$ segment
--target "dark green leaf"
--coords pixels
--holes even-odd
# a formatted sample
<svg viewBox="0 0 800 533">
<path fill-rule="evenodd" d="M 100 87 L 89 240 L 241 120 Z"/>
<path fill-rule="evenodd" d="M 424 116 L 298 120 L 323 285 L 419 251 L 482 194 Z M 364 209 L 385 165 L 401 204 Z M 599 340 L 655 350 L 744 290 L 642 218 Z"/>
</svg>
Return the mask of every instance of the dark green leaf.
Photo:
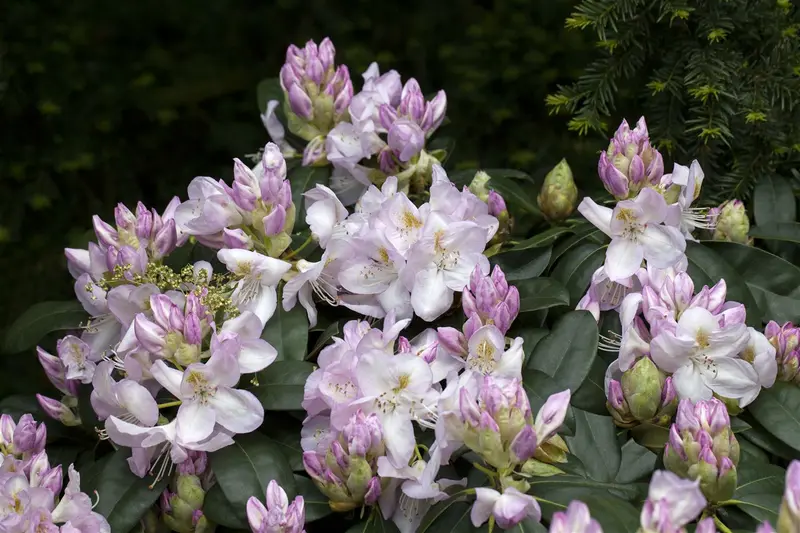
<svg viewBox="0 0 800 533">
<path fill-rule="evenodd" d="M 756 285 L 748 284 L 748 286 L 762 312 L 762 321 L 766 322 L 773 320 L 781 324 L 787 322 L 791 322 L 795 323 L 800 322 L 800 300 L 794 297 L 781 296 L 769 291 L 764 290 Z"/>
<path fill-rule="evenodd" d="M 211 465 L 225 498 L 230 504 L 238 521 L 246 520 L 246 501 L 253 496 L 263 501 L 269 481 L 274 480 L 284 489 L 290 499 L 294 498 L 296 491 L 293 473 L 280 448 L 260 432 L 237 436 L 234 444 L 209 454 Z"/>
<path fill-rule="evenodd" d="M 768 463 L 755 460 L 752 455 L 742 455 L 737 468 L 737 488 L 732 499 L 743 502 L 737 505 L 740 509 L 759 521 L 769 520 L 774 524 L 777 518 L 777 514 L 784 490 L 785 472 L 782 468 Z"/>
<path fill-rule="evenodd" d="M 302 306 L 297 305 L 290 311 L 284 311 L 282 305 L 279 304 L 274 314 L 267 323 L 260 337 L 270 343 L 277 351 L 277 361 L 301 361 L 305 359 L 308 341 L 308 325 L 307 314 Z"/>
<path fill-rule="evenodd" d="M 290 172 L 288 176 L 290 182 L 292 193 L 292 198 L 296 211 L 296 217 L 293 231 L 297 232 L 307 228 L 308 226 L 305 221 L 305 200 L 302 194 L 309 190 L 314 189 L 317 184 L 328 185 L 331 172 L 331 166 L 319 167 L 307 167 L 301 166 Z"/>
<path fill-rule="evenodd" d="M 621 447 L 621 461 L 619 470 L 614 481 L 621 484 L 630 483 L 646 478 L 649 479 L 650 474 L 654 471 L 657 459 L 657 457 L 653 452 L 631 440 L 630 440 Z"/>
<path fill-rule="evenodd" d="M 569 304 L 569 295 L 566 289 L 558 282 L 550 278 L 536 278 L 523 281 L 515 284 L 519 291 L 520 295 L 520 312 L 522 313 Z"/>
<path fill-rule="evenodd" d="M 507 335 L 512 338 L 518 337 L 522 337 L 523 341 L 523 348 L 525 356 L 523 366 L 525 366 L 536 345 L 549 333 L 549 330 L 542 328 L 512 328 Z"/>
<path fill-rule="evenodd" d="M 552 276 L 564 284 L 569 292 L 571 305 L 576 305 L 589 288 L 593 273 L 603 264 L 606 248 L 591 242 L 586 242 L 575 247 L 568 252 L 557 262 L 552 271 Z"/>
<path fill-rule="evenodd" d="M 795 450 L 800 451 L 800 388 L 791 384 L 778 382 L 771 388 L 762 390 L 757 398 L 748 408 L 753 417 L 771 434 Z"/>
<path fill-rule="evenodd" d="M 615 479 L 620 468 L 621 456 L 621 451 L 616 435 L 616 428 L 611 417 L 596 415 L 575 409 L 574 414 L 576 425 L 575 435 L 566 439 L 571 453 L 577 457 L 583 464 L 589 478 L 602 482 L 610 482 Z"/>
<path fill-rule="evenodd" d="M 782 223 L 776 223 L 756 226 L 750 229 L 749 235 L 755 238 L 767 240 L 775 240 L 791 242 L 800 244 L 800 223 L 792 222 L 786 222 Z"/>
<path fill-rule="evenodd" d="M 736 243 L 722 242 L 704 242 L 703 246 L 709 248 L 725 260 L 745 282 L 782 296 L 800 296 L 800 268 L 777 256 L 761 249 Z M 729 297 L 728 299 L 738 300 L 735 298 Z"/>
<path fill-rule="evenodd" d="M 281 450 L 293 471 L 304 471 L 302 459 L 303 451 L 300 442 L 300 425 L 295 421 L 288 417 L 276 417 L 268 416 L 262 426 L 265 435 L 277 445 Z"/>
<path fill-rule="evenodd" d="M 643 423 L 631 428 L 631 434 L 637 443 L 652 450 L 660 452 L 664 447 L 668 439 L 669 433 L 669 428 L 647 423 Z"/>
<path fill-rule="evenodd" d="M 203 512 L 208 519 L 213 522 L 222 526 L 237 529 L 249 529 L 248 523 L 241 513 L 237 513 L 234 507 L 227 499 L 221 488 L 221 484 L 217 483 L 212 486 L 206 494 L 203 506 Z"/>
<path fill-rule="evenodd" d="M 284 101 L 284 95 L 278 78 L 269 78 L 261 81 L 258 85 L 256 90 L 257 94 L 257 101 L 259 112 L 263 114 L 266 112 L 268 102 L 271 100 L 276 100 L 281 103 Z"/>
<path fill-rule="evenodd" d="M 791 183 L 781 176 L 766 174 L 761 176 L 754 190 L 753 196 L 754 216 L 756 223 L 760 226 L 779 223 L 793 223 L 796 218 L 796 205 Z"/>
<path fill-rule="evenodd" d="M 59 302 L 55 301 L 39 302 L 30 307 L 9 326 L 3 344 L 3 351 L 9 353 L 16 353 L 24 351 L 34 346 L 51 331 L 77 329 L 82 321 L 86 320 L 87 314 L 80 303 L 76 301 Z"/>
<path fill-rule="evenodd" d="M 571 232 L 571 229 L 566 227 L 553 227 L 530 238 L 520 242 L 514 246 L 511 250 L 516 251 L 534 248 L 539 248 L 552 245 L 559 237 L 567 233 Z"/>
<path fill-rule="evenodd" d="M 755 420 L 750 413 L 744 413 L 739 416 L 747 416 L 747 420 L 751 428 L 746 431 L 741 433 L 741 440 L 746 439 L 762 449 L 774 455 L 782 458 L 786 460 L 790 460 L 796 457 L 797 453 L 793 448 L 774 436 Z"/>
<path fill-rule="evenodd" d="M 333 337 L 340 333 L 340 325 L 338 321 L 334 321 L 326 327 L 324 331 L 320 335 L 315 344 L 312 350 L 309 352 L 308 357 L 309 359 L 324 347 L 327 342 Z"/>
<path fill-rule="evenodd" d="M 732 266 L 710 248 L 703 244 L 688 242 L 686 251 L 689 262 L 688 272 L 695 283 L 696 293 L 704 283 L 709 286 L 717 283 L 721 279 L 725 280 L 727 287 L 727 300 L 743 303 L 747 311 L 747 324 L 754 327 L 761 327 L 761 311 L 747 285 L 739 274 L 738 269 Z"/>
<path fill-rule="evenodd" d="M 127 461 L 130 451 L 126 449 L 114 452 L 104 460 L 95 464 L 95 468 L 90 468 L 82 477 L 81 491 L 91 495 L 95 490 L 99 495 L 99 500 L 94 510 L 107 518 L 112 531 L 125 533 L 130 531 L 136 526 L 140 519 L 156 500 L 166 486 L 168 479 L 162 479 L 160 483 L 150 489 L 152 479 L 136 477 L 131 471 Z"/>
<path fill-rule="evenodd" d="M 586 223 L 573 229 L 574 234 L 555 245 L 553 251 L 551 259 L 551 263 L 555 263 L 563 254 L 580 245 L 588 242 L 600 245 L 606 241 L 607 237 L 601 231 L 591 224 Z"/>
<path fill-rule="evenodd" d="M 505 531 L 511 531 L 517 533 L 547 533 L 547 528 L 540 523 L 530 518 L 527 518 L 521 522 L 517 525 L 510 529 Z"/>
<path fill-rule="evenodd" d="M 470 512 L 472 505 L 464 501 L 464 496 L 456 496 L 432 506 L 423 518 L 417 531 L 419 533 L 425 533 L 426 531 L 432 533 L 470 533 L 473 529 L 470 519 Z"/>
<path fill-rule="evenodd" d="M 495 255 L 491 259 L 492 264 L 497 265 L 502 269 L 508 281 L 514 281 L 525 280 L 537 277 L 546 269 L 549 262 L 552 249 L 549 247 L 516 252 L 506 252 Z"/>
<path fill-rule="evenodd" d="M 304 476 L 294 475 L 295 485 L 297 489 L 297 493 L 304 497 L 305 513 L 306 522 L 311 522 L 324 517 L 332 513 L 328 500 L 319 490 L 311 479 Z"/>
<path fill-rule="evenodd" d="M 494 190 L 502 196 L 509 207 L 512 216 L 517 215 L 514 211 L 515 207 L 523 210 L 535 216 L 540 216 L 541 212 L 536 204 L 536 200 L 527 193 L 525 188 L 515 181 L 511 179 L 497 178 L 493 176 L 489 183 L 489 187 Z M 526 187 L 531 187 L 532 183 L 528 183 L 526 179 L 524 182 Z"/>
<path fill-rule="evenodd" d="M 550 334 L 539 342 L 534 350 L 528 363 L 528 368 L 539 370 L 552 377 L 559 386 L 575 392 L 585 379 L 589 372 L 596 354 L 598 338 L 597 323 L 589 312 L 583 311 L 573 311 L 562 316 L 554 326 Z"/>
<path fill-rule="evenodd" d="M 606 362 L 600 357 L 595 357 L 593 361 L 588 375 L 576 392 L 572 395 L 570 403 L 576 408 L 596 414 L 606 416 L 608 412 L 606 405 L 606 397 L 604 389 L 604 385 L 605 373 L 608 366 Z"/>
<path fill-rule="evenodd" d="M 397 527 L 392 520 L 384 520 L 380 513 L 376 510 L 365 520 L 357 523 L 347 529 L 345 533 L 400 533 Z"/>
<path fill-rule="evenodd" d="M 258 373 L 259 386 L 251 390 L 258 398 L 266 410 L 275 410 L 279 411 L 292 410 L 300 410 L 303 397 L 305 381 L 313 369 L 312 364 L 302 361 L 276 361 L 264 370 Z"/>
</svg>

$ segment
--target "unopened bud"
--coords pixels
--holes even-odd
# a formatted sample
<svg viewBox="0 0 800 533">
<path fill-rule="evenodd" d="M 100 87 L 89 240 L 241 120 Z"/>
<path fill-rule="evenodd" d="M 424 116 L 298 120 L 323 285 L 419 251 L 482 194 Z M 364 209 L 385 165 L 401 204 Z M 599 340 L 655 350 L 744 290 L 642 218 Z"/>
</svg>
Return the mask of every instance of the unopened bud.
<svg viewBox="0 0 800 533">
<path fill-rule="evenodd" d="M 38 402 L 45 413 L 52 418 L 59 421 L 68 426 L 75 426 L 80 425 L 81 421 L 70 408 L 60 401 L 37 394 L 36 397 Z"/>
<path fill-rule="evenodd" d="M 491 178 L 486 171 L 478 170 L 468 187 L 469 191 L 486 203 L 488 201 L 489 193 L 488 185 Z"/>
<path fill-rule="evenodd" d="M 549 221 L 556 222 L 566 219 L 574 210 L 577 204 L 577 197 L 578 191 L 573 179 L 572 172 L 566 160 L 562 159 L 547 175 L 537 198 L 538 205 L 544 215 Z"/>
<path fill-rule="evenodd" d="M 752 244 L 752 240 L 748 236 L 750 225 L 748 215 L 744 203 L 739 200 L 730 200 L 720 206 L 713 235 L 714 240 L 734 242 L 744 244 Z"/>
<path fill-rule="evenodd" d="M 663 377 L 660 371 L 648 357 L 641 357 L 633 367 L 623 373 L 621 380 L 621 386 L 630 411 L 634 418 L 640 421 L 647 421 L 652 419 L 656 414 L 661 404 Z"/>
</svg>

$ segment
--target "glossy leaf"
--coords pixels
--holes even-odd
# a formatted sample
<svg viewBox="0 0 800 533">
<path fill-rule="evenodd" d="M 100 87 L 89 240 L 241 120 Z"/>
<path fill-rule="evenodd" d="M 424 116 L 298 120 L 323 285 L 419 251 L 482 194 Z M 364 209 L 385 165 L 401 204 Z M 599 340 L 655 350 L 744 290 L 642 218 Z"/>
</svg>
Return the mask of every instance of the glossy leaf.
<svg viewBox="0 0 800 533">
<path fill-rule="evenodd" d="M 791 183 L 780 175 L 770 174 L 764 174 L 759 179 L 753 193 L 753 214 L 756 222 L 759 226 L 763 225 L 781 223 L 794 223 L 796 216 L 796 204 Z"/>
<path fill-rule="evenodd" d="M 644 479 L 649 480 L 649 476 L 655 469 L 658 458 L 655 453 L 638 444 L 633 440 L 629 440 L 621 447 L 621 458 L 620 467 L 615 478 L 615 482 L 620 483 L 630 483 Z"/>
<path fill-rule="evenodd" d="M 566 227 L 552 227 L 530 238 L 520 242 L 511 249 L 513 251 L 518 251 L 533 248 L 539 248 L 552 245 L 560 236 L 571 232 L 571 229 Z"/>
<path fill-rule="evenodd" d="M 755 401 L 748 406 L 748 410 L 757 421 L 771 434 L 795 450 L 800 451 L 800 388 L 790 384 L 778 382 L 772 388 L 763 389 Z"/>
<path fill-rule="evenodd" d="M 558 282 L 550 278 L 536 278 L 523 281 L 515 284 L 519 291 L 520 295 L 520 312 L 522 313 L 569 304 L 569 295 L 565 287 Z"/>
<path fill-rule="evenodd" d="M 743 511 L 760 522 L 767 520 L 775 523 L 782 498 L 785 481 L 785 473 L 784 469 L 766 462 L 757 461 L 750 455 L 743 454 L 737 468 L 737 488 L 732 499 L 741 502 L 737 506 Z"/>
<path fill-rule="evenodd" d="M 303 361 L 306 355 L 308 340 L 308 324 L 307 315 L 304 308 L 298 304 L 290 311 L 284 311 L 279 298 L 279 302 L 276 311 L 267 323 L 260 337 L 270 343 L 278 351 L 277 361 Z"/>
<path fill-rule="evenodd" d="M 34 347 L 40 340 L 53 331 L 77 329 L 82 321 L 87 320 L 87 314 L 80 303 L 76 301 L 59 302 L 54 300 L 35 304 L 23 313 L 9 326 L 3 342 L 3 351 L 9 353 L 18 353 Z"/>
<path fill-rule="evenodd" d="M 739 274 L 738 269 L 727 263 L 725 259 L 703 244 L 688 242 L 686 251 L 689 262 L 688 272 L 695 284 L 695 292 L 698 292 L 703 285 L 713 286 L 721 279 L 725 280 L 727 287 L 727 300 L 743 303 L 747 311 L 747 324 L 754 327 L 761 327 L 761 310 L 744 280 Z"/>
<path fill-rule="evenodd" d="M 599 415 L 608 416 L 608 411 L 606 405 L 606 397 L 604 387 L 605 374 L 608 364 L 600 357 L 596 357 L 592 363 L 590 370 L 586 378 L 571 398 L 571 405 L 582 410 Z"/>
<path fill-rule="evenodd" d="M 277 100 L 282 103 L 284 98 L 284 95 L 278 78 L 267 78 L 258 83 L 256 90 L 258 108 L 260 113 L 265 113 L 266 111 L 267 105 L 270 100 Z"/>
<path fill-rule="evenodd" d="M 549 335 L 539 342 L 533 352 L 528 363 L 528 368 L 539 370 L 553 378 L 558 385 L 575 392 L 585 379 L 589 372 L 596 355 L 598 338 L 597 324 L 591 314 L 585 311 L 573 311 L 562 316 L 554 326 Z"/>
<path fill-rule="evenodd" d="M 246 520 L 246 502 L 252 495 L 263 501 L 269 481 L 274 479 L 286 492 L 290 500 L 295 497 L 296 491 L 294 477 L 290 467 L 279 447 L 265 436 L 258 432 L 245 435 L 237 435 L 233 444 L 209 454 L 210 462 L 220 487 L 238 520 Z"/>
<path fill-rule="evenodd" d="M 132 530 L 138 523 L 140 519 L 158 498 L 168 482 L 168 478 L 164 478 L 151 489 L 150 485 L 154 482 L 152 478 L 139 478 L 131 472 L 127 460 L 131 452 L 124 448 L 111 454 L 85 471 L 81 478 L 81 491 L 91 495 L 95 491 L 102 496 L 93 510 L 107 518 L 112 531 L 127 532 Z"/>
<path fill-rule="evenodd" d="M 574 414 L 576 422 L 575 436 L 566 439 L 571 453 L 577 457 L 583 464 L 588 477 L 594 480 L 604 482 L 610 482 L 615 479 L 619 470 L 621 461 L 621 450 L 616 435 L 616 428 L 611 417 L 598 415 L 575 409 Z"/>
<path fill-rule="evenodd" d="M 761 225 L 751 228 L 749 234 L 752 237 L 759 239 L 785 241 L 800 244 L 800 223 L 792 222 L 785 222 L 783 223 L 776 223 Z"/>
<path fill-rule="evenodd" d="M 558 393 L 564 390 L 556 381 L 546 374 L 538 370 L 528 368 L 523 370 L 522 374 L 523 382 L 523 387 L 526 391 L 533 414 L 535 415 L 544 404 L 550 395 Z M 574 434 L 575 424 L 573 409 L 568 409 L 564 424 L 564 429 L 568 432 L 561 431 L 562 434 Z"/>
<path fill-rule="evenodd" d="M 313 364 L 303 361 L 277 361 L 258 374 L 258 386 L 251 390 L 258 398 L 266 410 L 284 411 L 289 410 L 300 410 L 303 397 L 305 383 L 313 368 Z"/>
<path fill-rule="evenodd" d="M 203 505 L 203 511 L 207 518 L 216 524 L 230 528 L 245 530 L 250 530 L 246 517 L 242 516 L 241 513 L 237 513 L 232 505 L 227 499 L 221 488 L 221 484 L 217 483 L 212 486 L 206 494 Z"/>
<path fill-rule="evenodd" d="M 537 277 L 544 272 L 548 265 L 552 248 L 547 247 L 518 251 L 511 251 L 498 254 L 491 258 L 491 263 L 499 266 L 504 271 L 507 281 L 514 281 L 525 280 Z"/>
<path fill-rule="evenodd" d="M 570 305 L 576 305 L 589 288 L 593 273 L 604 263 L 605 253 L 606 248 L 591 242 L 586 242 L 575 247 L 565 254 L 555 265 L 553 271 L 553 276 L 564 284 L 569 292 L 570 298 Z"/>
<path fill-rule="evenodd" d="M 762 289 L 783 296 L 800 296 L 800 268 L 781 258 L 762 249 L 735 243 L 723 242 L 703 242 L 702 245 L 712 250 L 732 267 L 741 279 L 751 285 L 756 285 Z"/>
</svg>

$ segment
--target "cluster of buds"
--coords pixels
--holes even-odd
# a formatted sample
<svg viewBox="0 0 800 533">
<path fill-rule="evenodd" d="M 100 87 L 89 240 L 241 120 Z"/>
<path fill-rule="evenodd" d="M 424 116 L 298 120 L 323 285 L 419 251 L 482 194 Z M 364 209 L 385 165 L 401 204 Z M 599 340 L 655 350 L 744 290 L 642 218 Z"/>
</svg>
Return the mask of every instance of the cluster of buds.
<svg viewBox="0 0 800 533">
<path fill-rule="evenodd" d="M 654 187 L 659 185 L 664 172 L 664 166 L 662 157 L 658 150 L 651 146 L 644 116 L 637 123 L 633 131 L 624 119 L 616 132 L 609 145 L 608 150 L 602 153 L 598 165 L 598 173 L 607 191 L 620 201 L 637 195 L 640 190 L 645 187 Z"/>
<path fill-rule="evenodd" d="M 364 505 L 375 505 L 382 492 L 381 481 L 377 474 L 377 459 L 385 454 L 383 427 L 378 417 L 374 413 L 366 416 L 360 409 L 346 424 L 337 438 L 331 440 L 326 452 L 304 451 L 303 458 L 305 468 L 321 492 L 328 497 L 331 509 L 338 512 L 348 511 Z"/>
<path fill-rule="evenodd" d="M 484 375 L 476 397 L 463 387 L 459 392 L 459 416 L 464 425 L 463 439 L 466 446 L 482 457 L 485 462 L 498 470 L 504 485 L 513 486 L 524 493 L 529 488 L 526 483 L 512 480 L 508 474 L 521 464 L 525 474 L 541 469 L 540 463 L 566 462 L 566 444 L 555 433 L 564 421 L 569 404 L 570 392 L 566 391 L 551 395 L 537 414 L 534 421 L 528 399 L 519 378 L 504 383 Z"/>
<path fill-rule="evenodd" d="M 800 328 L 796 327 L 790 322 L 784 323 L 781 327 L 775 321 L 770 321 L 767 325 L 764 333 L 767 338 L 776 351 L 776 359 L 778 367 L 777 376 L 777 380 L 788 382 L 800 383 Z"/>
<path fill-rule="evenodd" d="M 176 197 L 169 203 L 162 216 L 154 209 L 148 210 L 140 201 L 137 205 L 135 214 L 121 202 L 114 210 L 116 228 L 105 222 L 96 215 L 93 218 L 94 229 L 99 243 L 105 249 L 106 267 L 111 272 L 116 267 L 128 267 L 132 272 L 143 273 L 148 262 L 161 260 L 172 252 L 179 244 L 174 216 L 180 200 Z M 68 255 L 75 254 L 77 250 L 67 250 Z M 90 270 L 88 263 L 83 270 Z M 87 253 L 86 261 L 90 260 Z"/>
<path fill-rule="evenodd" d="M 562 159 L 546 176 L 537 198 L 537 203 L 545 218 L 551 222 L 558 222 L 567 218 L 574 210 L 577 204 L 578 190 L 574 181 L 572 172 L 566 160 Z"/>
<path fill-rule="evenodd" d="M 668 426 L 677 409 L 678 403 L 677 393 L 672 383 L 672 377 L 667 377 L 664 372 L 659 369 L 649 357 L 642 357 L 627 370 L 623 372 L 621 378 L 617 380 L 612 378 L 607 385 L 607 407 L 617 425 L 624 428 L 628 428 L 644 423 L 665 427 Z"/>
<path fill-rule="evenodd" d="M 441 89 L 432 100 L 426 102 L 417 81 L 411 77 L 402 88 L 399 105 L 396 107 L 389 103 L 382 104 L 379 109 L 380 128 L 387 133 L 387 145 L 378 155 L 378 160 L 381 170 L 388 175 L 396 174 L 402 165 L 404 167 L 423 151 L 426 139 L 442 124 L 446 109 L 446 95 Z"/>
<path fill-rule="evenodd" d="M 37 424 L 30 414 L 23 414 L 16 424 L 9 414 L 2 414 L 0 418 L 0 454 L 6 457 L 10 456 L 23 461 L 26 471 L 29 469 L 33 456 L 43 451 L 45 447 L 47 433 L 45 423 Z"/>
<path fill-rule="evenodd" d="M 479 268 L 474 269 L 469 282 L 462 294 L 462 309 L 469 320 L 479 320 L 477 326 L 492 324 L 505 334 L 519 313 L 520 303 L 520 297 L 518 289 L 514 286 L 509 286 L 504 274 L 500 268 L 495 266 L 490 276 L 484 275 Z"/>
<path fill-rule="evenodd" d="M 212 248 L 222 248 L 254 250 L 270 257 L 278 257 L 290 244 L 295 218 L 295 208 L 287 175 L 286 162 L 277 145 L 269 142 L 264 149 L 261 162 L 252 170 L 236 158 L 234 164 L 234 180 L 232 188 L 221 180 L 217 182 L 207 177 L 196 177 L 188 187 L 189 200 L 180 205 L 176 212 L 179 222 L 179 231 L 195 236 L 199 242 Z"/>
<path fill-rule="evenodd" d="M 326 38 L 318 45 L 311 39 L 302 49 L 294 45 L 289 46 L 286 56 L 286 61 L 280 72 L 280 83 L 285 95 L 285 111 L 287 116 L 289 130 L 303 139 L 311 142 L 309 146 L 317 144 L 313 139 L 325 136 L 337 123 L 347 118 L 348 108 L 353 96 L 353 87 L 348 69 L 345 65 L 335 66 L 335 49 L 330 39 Z"/>
<path fill-rule="evenodd" d="M 787 468 L 785 489 L 783 499 L 781 504 L 778 518 L 777 529 L 777 533 L 790 533 L 800 530 L 800 461 L 794 460 Z"/>
<path fill-rule="evenodd" d="M 270 480 L 266 492 L 266 507 L 261 501 L 254 497 L 250 497 L 247 503 L 247 518 L 253 533 L 304 533 L 305 518 L 304 505 L 304 498 L 297 495 L 290 505 L 286 493 L 275 480 Z"/>
<path fill-rule="evenodd" d="M 215 529 L 205 517 L 202 510 L 206 492 L 202 478 L 206 472 L 208 462 L 206 453 L 190 451 L 187 459 L 178 465 L 177 473 L 170 485 L 161 495 L 160 504 L 163 522 L 174 531 L 180 533 L 210 533 Z"/>
<path fill-rule="evenodd" d="M 183 366 L 200 361 L 202 341 L 208 332 L 213 321 L 198 297 L 192 292 L 187 295 L 185 309 L 177 305 L 167 295 L 159 294 L 151 296 L 149 300 L 152 313 L 151 318 L 142 313 L 136 316 L 133 325 L 136 338 L 140 345 L 149 352 L 159 357 L 174 361 Z"/>
<path fill-rule="evenodd" d="M 708 215 L 709 221 L 713 223 L 714 228 L 712 240 L 732 242 L 743 244 L 752 245 L 753 239 L 748 236 L 750 228 L 750 224 L 747 212 L 744 204 L 742 201 L 734 199 L 726 202 L 717 207 L 710 209 Z"/>
<path fill-rule="evenodd" d="M 730 420 L 725 404 L 717 399 L 699 401 L 693 406 L 691 400 L 682 400 L 679 405 L 675 423 L 671 428 L 668 442 L 665 448 L 664 463 L 668 469 L 683 478 L 699 480 L 701 491 L 710 502 L 721 502 L 731 498 L 737 486 L 737 475 L 736 466 L 739 460 L 739 445 L 730 426 Z"/>
</svg>

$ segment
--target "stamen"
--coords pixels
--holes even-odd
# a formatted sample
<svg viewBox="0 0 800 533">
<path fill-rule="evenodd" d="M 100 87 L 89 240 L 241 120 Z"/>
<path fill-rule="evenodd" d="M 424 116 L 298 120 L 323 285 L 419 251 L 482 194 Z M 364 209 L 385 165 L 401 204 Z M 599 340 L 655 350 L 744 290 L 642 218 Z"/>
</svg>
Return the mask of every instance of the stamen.
<svg viewBox="0 0 800 533">
<path fill-rule="evenodd" d="M 608 352 L 614 352 L 618 351 L 621 347 L 621 336 L 615 332 L 609 331 L 609 336 L 599 335 L 598 349 Z"/>
</svg>

